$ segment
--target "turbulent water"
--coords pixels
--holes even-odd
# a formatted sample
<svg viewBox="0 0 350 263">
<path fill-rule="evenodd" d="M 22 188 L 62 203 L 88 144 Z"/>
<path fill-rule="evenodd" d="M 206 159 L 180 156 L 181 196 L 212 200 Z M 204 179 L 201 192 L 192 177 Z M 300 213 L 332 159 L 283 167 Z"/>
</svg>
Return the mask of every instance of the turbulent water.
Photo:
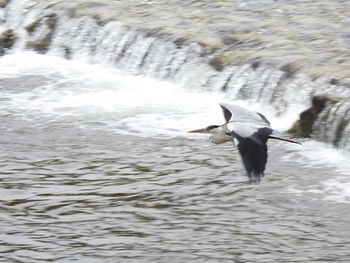
<svg viewBox="0 0 350 263">
<path fill-rule="evenodd" d="M 185 131 L 224 121 L 217 103 L 226 100 L 225 94 L 202 91 L 197 92 L 168 82 L 132 75 L 116 69 L 27 52 L 4 56 L 0 60 L 1 94 L 1 151 L 0 252 L 2 262 L 264 262 L 349 262 L 350 217 L 348 211 L 350 203 L 350 195 L 348 155 L 321 143 L 306 140 L 302 146 L 269 141 L 270 156 L 265 178 L 259 185 L 248 184 L 239 155 L 232 145 L 212 145 L 206 137 L 189 135 Z M 277 118 L 271 108 L 245 101 L 235 101 L 241 105 L 263 111 L 276 127 L 283 129 L 296 118 L 299 111 L 299 107 Z"/>
<path fill-rule="evenodd" d="M 341 102 L 331 105 L 322 117 L 317 120 L 313 135 L 318 140 L 330 143 L 345 150 L 350 150 L 349 123 L 350 114 L 349 89 L 347 84 L 347 52 L 342 51 L 346 46 L 348 34 L 339 28 L 346 28 L 348 18 L 341 13 L 347 8 L 339 1 L 332 4 L 325 0 L 310 8 L 310 2 L 304 0 L 302 5 L 281 5 L 288 10 L 274 10 L 285 15 L 278 15 L 266 24 L 266 15 L 270 18 L 270 8 L 277 8 L 275 1 L 266 1 L 267 8 L 255 1 L 250 1 L 249 6 L 234 1 L 227 7 L 224 2 L 220 2 L 219 6 L 204 4 L 206 17 L 220 13 L 223 8 L 243 17 L 247 15 L 255 17 L 254 24 L 263 27 L 258 34 L 265 34 L 269 37 L 260 43 L 260 37 L 245 30 L 243 36 L 236 32 L 223 30 L 222 22 L 236 29 L 236 25 L 229 20 L 221 20 L 217 24 L 206 19 L 192 27 L 185 27 L 197 32 L 204 32 L 202 28 L 210 28 L 211 33 L 205 32 L 206 39 L 197 39 L 193 31 L 190 35 L 183 31 L 184 27 L 173 25 L 176 32 L 161 31 L 175 22 L 181 24 L 182 19 L 170 19 L 163 8 L 163 4 L 169 8 L 173 5 L 182 7 L 176 11 L 181 14 L 183 6 L 176 1 L 159 1 L 145 4 L 135 3 L 127 11 L 124 6 L 131 4 L 127 1 L 95 3 L 86 3 L 82 0 L 70 1 L 48 1 L 12 0 L 4 9 L 0 10 L 0 18 L 4 20 L 0 27 L 0 53 L 19 51 L 26 49 L 57 56 L 120 68 L 132 74 L 146 76 L 173 81 L 193 91 L 215 91 L 224 92 L 227 100 L 250 100 L 274 107 L 274 111 L 284 113 L 297 105 L 305 105 L 295 109 L 300 112 L 308 107 L 312 96 L 316 94 L 336 94 Z M 328 39 L 329 35 L 320 30 L 315 30 L 314 25 L 323 28 L 333 23 L 337 34 Z M 212 33 L 221 37 L 224 45 L 220 48 L 210 45 Z M 311 47 L 303 51 L 308 58 L 303 59 L 294 53 L 302 50 L 297 46 L 311 43 Z M 125 15 L 130 18 L 143 21 L 146 28 L 130 24 L 130 19 L 126 19 Z M 168 26 L 153 27 L 145 21 L 163 21 Z M 187 8 L 191 14 L 198 10 L 196 3 L 191 2 Z M 282 18 L 283 24 L 283 34 L 274 31 Z M 270 59 L 277 55 L 279 62 L 270 64 Z M 163 91 L 158 91 L 160 100 L 165 103 Z M 296 39 L 292 36 L 305 34 L 306 38 Z M 264 24 L 256 13 L 264 14 Z M 306 12 L 297 20 L 301 8 Z M 283 55 L 276 51 L 280 48 L 284 49 Z M 321 18 L 325 16 L 329 19 L 325 22 Z M 244 52 L 253 53 L 253 58 Z M 239 25 L 244 22 L 238 17 Z M 156 9 L 150 13 L 149 7 Z M 125 11 L 123 15 L 119 15 L 121 10 Z M 337 12 L 331 11 L 338 6 Z M 156 15 L 162 16 L 155 20 Z M 313 61 L 310 65 L 306 61 Z M 186 93 L 185 98 L 190 98 Z"/>
<path fill-rule="evenodd" d="M 54 34 L 43 22 L 32 32 L 26 28 L 39 18 L 53 13 L 43 0 L 37 6 L 30 1 L 12 0 L 6 10 L 1 10 L 0 17 L 4 21 L 0 30 L 14 29 L 18 38 L 15 46 L 0 58 L 0 119 L 1 125 L 0 148 L 0 262 L 182 262 L 350 262 L 350 183 L 348 103 L 345 99 L 327 110 L 320 116 L 328 121 L 318 123 L 318 137 L 328 144 L 305 138 L 299 146 L 272 140 L 268 141 L 269 155 L 265 178 L 258 184 L 249 184 L 239 154 L 233 144 L 212 145 L 207 136 L 188 134 L 188 130 L 205 127 L 211 124 L 222 124 L 224 120 L 218 103 L 229 102 L 261 112 L 271 121 L 272 127 L 287 130 L 308 105 L 311 95 L 316 92 L 349 95 L 348 87 L 331 82 L 313 81 L 304 76 L 289 77 L 286 71 L 250 64 L 228 67 L 219 73 L 205 63 L 203 50 L 196 44 L 182 46 L 127 29 L 117 21 L 99 25 L 91 16 L 68 18 L 64 12 Z M 45 56 L 24 49 L 28 44 L 44 38 L 51 33 L 52 41 Z M 340 124 L 348 124 L 334 142 Z"/>
</svg>

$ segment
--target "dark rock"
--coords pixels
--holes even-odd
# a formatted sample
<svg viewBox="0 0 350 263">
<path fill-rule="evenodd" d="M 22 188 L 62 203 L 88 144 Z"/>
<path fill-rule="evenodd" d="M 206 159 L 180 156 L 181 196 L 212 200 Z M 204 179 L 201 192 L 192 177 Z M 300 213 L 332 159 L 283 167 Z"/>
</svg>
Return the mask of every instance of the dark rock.
<svg viewBox="0 0 350 263">
<path fill-rule="evenodd" d="M 288 132 L 296 136 L 301 137 L 310 137 L 312 132 L 313 125 L 319 115 L 328 103 L 335 103 L 344 97 L 333 94 L 326 94 L 324 95 L 315 95 L 312 99 L 312 107 L 302 112 L 298 121 L 295 122 L 291 129 L 288 130 Z"/>
<path fill-rule="evenodd" d="M 298 70 L 296 67 L 290 64 L 285 64 L 287 65 L 284 65 L 279 69 L 285 72 L 285 76 L 286 78 L 290 78 L 293 77 Z"/>
<path fill-rule="evenodd" d="M 339 79 L 332 78 L 329 82 L 331 85 L 338 85 L 340 81 L 339 80 Z"/>
<path fill-rule="evenodd" d="M 224 36 L 222 40 L 225 45 L 234 47 L 235 46 L 239 45 L 242 41 L 241 41 L 237 38 L 233 36 Z"/>
<path fill-rule="evenodd" d="M 72 53 L 71 49 L 67 46 L 65 46 L 63 47 L 64 53 L 64 57 L 67 59 L 71 59 L 72 57 Z"/>
<path fill-rule="evenodd" d="M 258 67 L 259 67 L 261 63 L 258 61 L 256 61 L 252 63 L 251 66 L 255 71 Z"/>
<path fill-rule="evenodd" d="M 4 55 L 8 49 L 9 50 L 13 46 L 17 38 L 13 31 L 14 30 L 8 29 L 1 34 L 0 39 L 0 55 Z"/>
<path fill-rule="evenodd" d="M 57 15 L 53 13 L 51 14 L 50 14 L 45 17 L 46 18 L 46 22 L 45 20 L 47 26 L 48 26 L 49 29 L 54 30 L 56 26 L 57 22 Z"/>
<path fill-rule="evenodd" d="M 54 13 L 47 15 L 37 20 L 30 24 L 25 28 L 28 32 L 29 33 L 33 33 L 40 25 L 45 24 L 47 27 L 48 28 L 52 30 L 55 29 L 57 22 L 57 15 Z"/>
<path fill-rule="evenodd" d="M 27 43 L 27 48 L 30 49 L 31 49 L 41 54 L 45 54 L 48 50 L 50 43 L 50 38 L 48 37 L 41 39 L 37 41 L 32 41 Z"/>
<path fill-rule="evenodd" d="M 33 34 L 37 28 L 42 27 L 46 27 L 46 34 L 43 34 L 39 39 L 31 40 L 33 41 L 28 41 L 27 46 L 28 49 L 32 49 L 37 52 L 43 54 L 47 52 L 55 29 L 57 24 L 57 15 L 53 13 L 48 15 L 47 15 L 35 21 L 26 27 L 27 32 L 28 31 L 29 35 Z"/>
<path fill-rule="evenodd" d="M 9 2 L 9 0 L 0 0 L 0 8 L 4 8 Z"/>
<path fill-rule="evenodd" d="M 186 43 L 187 39 L 186 41 L 186 38 L 182 37 L 180 37 L 174 40 L 174 44 L 175 44 L 177 48 L 179 48 L 183 47 Z"/>
<path fill-rule="evenodd" d="M 221 58 L 215 57 L 213 58 L 209 61 L 209 65 L 213 67 L 214 69 L 218 71 L 222 71 L 224 67 L 223 62 L 219 59 Z"/>
</svg>

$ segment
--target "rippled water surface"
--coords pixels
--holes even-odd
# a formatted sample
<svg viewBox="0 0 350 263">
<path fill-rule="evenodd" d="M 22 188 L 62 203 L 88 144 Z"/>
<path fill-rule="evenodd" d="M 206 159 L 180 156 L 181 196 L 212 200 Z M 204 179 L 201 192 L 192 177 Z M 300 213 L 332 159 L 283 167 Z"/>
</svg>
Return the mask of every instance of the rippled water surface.
<svg viewBox="0 0 350 263">
<path fill-rule="evenodd" d="M 173 93 L 173 86 L 160 85 L 174 97 L 174 101 L 152 103 L 152 95 L 143 95 L 146 102 L 142 108 L 121 105 L 118 97 L 120 88 L 132 98 L 135 90 L 129 88 L 147 85 L 147 81 L 120 76 L 106 73 L 97 91 L 84 73 L 89 69 L 73 72 L 70 64 L 60 66 L 60 70 L 40 65 L 10 71 L 11 58 L 2 58 L 1 94 L 0 179 L 0 258 L 2 262 L 259 262 L 350 262 L 350 219 L 349 168 L 341 163 L 342 158 L 347 161 L 347 156 L 314 142 L 306 142 L 301 146 L 269 141 L 270 155 L 266 176 L 259 185 L 248 184 L 239 155 L 232 145 L 211 145 L 207 137 L 188 136 L 183 130 L 209 124 L 206 120 L 217 116 L 210 112 L 215 109 L 221 114 L 216 103 L 220 96 L 206 93 L 193 105 L 180 99 L 195 95 L 178 87 L 178 93 Z M 105 99 L 115 94 L 117 103 Z M 104 89 L 108 96 L 100 94 Z M 98 100 L 90 100 L 89 94 Z M 155 88 L 159 84 L 152 82 Z M 317 157 L 323 156 L 321 162 Z"/>
</svg>

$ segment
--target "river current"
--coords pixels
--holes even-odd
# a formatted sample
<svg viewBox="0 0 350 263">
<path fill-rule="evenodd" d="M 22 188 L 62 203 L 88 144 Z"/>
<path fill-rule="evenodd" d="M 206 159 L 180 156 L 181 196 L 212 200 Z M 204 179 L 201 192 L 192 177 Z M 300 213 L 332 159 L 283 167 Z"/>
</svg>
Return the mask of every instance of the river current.
<svg viewBox="0 0 350 263">
<path fill-rule="evenodd" d="M 260 184 L 249 184 L 239 155 L 233 144 L 213 145 L 206 136 L 188 135 L 188 130 L 224 122 L 218 103 L 225 101 L 225 94 L 187 88 L 180 85 L 139 76 L 133 76 L 117 69 L 28 52 L 20 52 L 0 58 L 0 117 L 1 125 L 0 148 L 0 262 L 9 262 L 350 262 L 350 185 L 348 180 L 350 173 L 349 154 L 312 140 L 305 140 L 301 146 L 269 141 L 269 159 L 265 176 Z M 281 116 L 276 116 L 271 108 L 248 101 L 228 101 L 261 111 L 271 120 L 272 126 L 284 130 L 295 120 L 303 108 L 297 105 Z"/>
</svg>

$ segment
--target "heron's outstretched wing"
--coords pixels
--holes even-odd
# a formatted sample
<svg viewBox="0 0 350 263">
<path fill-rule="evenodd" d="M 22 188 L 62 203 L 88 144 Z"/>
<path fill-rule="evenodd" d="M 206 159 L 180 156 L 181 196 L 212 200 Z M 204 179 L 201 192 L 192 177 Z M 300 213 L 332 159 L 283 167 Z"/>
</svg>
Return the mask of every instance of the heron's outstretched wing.
<svg viewBox="0 0 350 263">
<path fill-rule="evenodd" d="M 255 133 L 248 137 L 242 137 L 234 131 L 232 131 L 232 135 L 236 138 L 238 142 L 237 146 L 241 155 L 243 163 L 247 172 L 251 182 L 259 182 L 264 175 L 268 155 L 267 148 L 266 144 L 268 139 L 269 133 L 271 135 L 272 129 L 266 127 L 258 130 Z"/>
<path fill-rule="evenodd" d="M 260 119 L 266 123 L 266 124 L 270 126 L 270 123 L 264 115 L 258 112 L 256 113 L 262 118 Z"/>
<path fill-rule="evenodd" d="M 252 111 L 249 110 L 236 105 L 225 103 L 220 103 L 221 108 L 222 108 L 226 123 L 233 122 L 252 122 L 262 124 L 260 125 L 270 126 L 270 122 L 266 119 L 266 117 L 260 113 Z"/>
</svg>

